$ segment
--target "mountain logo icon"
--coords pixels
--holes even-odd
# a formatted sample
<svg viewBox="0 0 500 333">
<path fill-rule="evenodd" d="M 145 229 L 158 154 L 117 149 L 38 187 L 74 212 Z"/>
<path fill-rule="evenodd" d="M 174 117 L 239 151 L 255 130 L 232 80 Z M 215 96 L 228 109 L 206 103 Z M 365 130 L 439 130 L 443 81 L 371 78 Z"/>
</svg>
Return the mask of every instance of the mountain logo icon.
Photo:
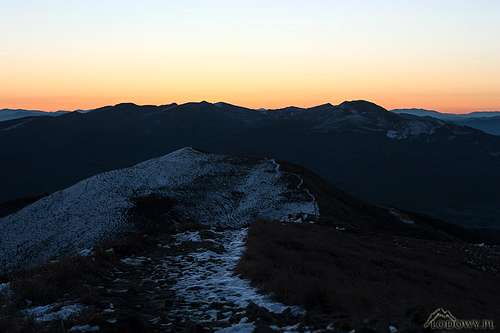
<svg viewBox="0 0 500 333">
<path fill-rule="evenodd" d="M 495 324 L 493 320 L 489 319 L 470 319 L 466 320 L 462 319 L 457 319 L 449 310 L 442 308 L 438 308 L 430 314 L 425 323 L 424 326 L 425 329 L 439 330 L 495 330 Z"/>
<path fill-rule="evenodd" d="M 443 327 L 443 323 L 451 323 L 447 325 L 445 324 L 444 326 L 452 326 L 455 321 L 456 323 L 457 319 L 449 310 L 447 310 L 442 308 L 438 308 L 430 314 L 427 320 L 424 325 L 424 328 L 428 328 L 435 329 L 433 328 Z"/>
</svg>

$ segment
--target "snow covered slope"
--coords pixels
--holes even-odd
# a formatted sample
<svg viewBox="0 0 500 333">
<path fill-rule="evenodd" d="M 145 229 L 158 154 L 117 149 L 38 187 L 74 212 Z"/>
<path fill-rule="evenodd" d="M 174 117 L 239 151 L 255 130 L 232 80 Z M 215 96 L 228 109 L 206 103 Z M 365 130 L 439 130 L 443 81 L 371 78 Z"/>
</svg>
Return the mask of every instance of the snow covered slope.
<svg viewBox="0 0 500 333">
<path fill-rule="evenodd" d="M 310 193 L 297 185 L 298 179 L 280 171 L 279 165 L 272 159 L 255 160 L 203 153 L 187 147 L 159 158 L 146 161 L 129 168 L 107 172 L 92 177 L 42 199 L 16 213 L 0 220 L 0 272 L 41 264 L 58 255 L 75 252 L 92 246 L 98 241 L 132 228 L 126 218 L 128 209 L 132 207 L 131 198 L 155 193 L 174 198 L 178 201 L 177 209 L 188 217 L 205 224 L 228 226 L 244 226 L 259 217 L 284 220 L 298 220 L 318 214 L 318 207 Z"/>
</svg>

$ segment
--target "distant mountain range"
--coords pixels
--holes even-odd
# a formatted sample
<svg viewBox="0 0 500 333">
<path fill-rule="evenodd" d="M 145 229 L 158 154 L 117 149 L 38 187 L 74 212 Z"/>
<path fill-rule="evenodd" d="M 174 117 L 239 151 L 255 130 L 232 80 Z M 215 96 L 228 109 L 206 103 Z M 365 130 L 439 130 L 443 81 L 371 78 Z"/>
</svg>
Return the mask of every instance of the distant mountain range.
<svg viewBox="0 0 500 333">
<path fill-rule="evenodd" d="M 50 117 L 59 116 L 67 113 L 70 111 L 65 111 L 49 112 L 37 110 L 10 109 L 0 109 L 0 121 L 4 121 L 23 118 L 30 117 L 37 117 L 46 116 Z"/>
<path fill-rule="evenodd" d="M 490 134 L 496 135 L 500 135 L 500 111 L 471 112 L 471 113 L 462 114 L 442 113 L 437 111 L 422 109 L 413 108 L 409 109 L 395 109 L 390 111 L 400 114 L 407 114 L 422 117 L 431 117 L 478 129 Z M 110 107 L 106 107 L 93 110 L 57 111 L 55 112 L 51 112 L 36 110 L 10 109 L 0 109 L 0 122 L 9 120 L 33 117 L 51 116 L 49 117 L 59 116 L 71 112 L 86 113 L 109 108 Z M 226 103 L 215 103 L 215 105 L 223 105 Z M 260 109 L 257 111 L 267 111 L 267 109 Z M 284 109 L 292 110 L 295 108 L 293 107 Z M 178 106 L 174 102 L 172 106 Z"/>
<path fill-rule="evenodd" d="M 495 135 L 500 135 L 500 111 L 480 112 L 473 112 L 465 114 L 459 114 L 441 113 L 433 110 L 417 109 L 394 109 L 393 112 L 400 114 L 406 114 L 423 117 L 432 117 L 438 119 L 449 121 L 454 123 L 479 129 L 487 133 Z"/>
<path fill-rule="evenodd" d="M 143 106 L 128 103 L 104 107 L 85 113 L 73 112 L 57 117 L 41 117 L 0 122 L 0 150 L 3 154 L 0 169 L 0 202 L 56 191 L 101 172 L 124 167 L 189 146 L 206 151 L 239 155 L 268 156 L 306 166 L 342 189 L 370 202 L 428 214 L 453 222 L 469 226 L 500 228 L 500 206 L 498 202 L 500 193 L 500 138 L 469 127 L 462 126 L 434 118 L 398 114 L 366 101 L 352 101 L 336 105 L 326 104 L 306 109 L 291 107 L 275 110 L 256 110 L 224 103 L 195 103 Z"/>
</svg>

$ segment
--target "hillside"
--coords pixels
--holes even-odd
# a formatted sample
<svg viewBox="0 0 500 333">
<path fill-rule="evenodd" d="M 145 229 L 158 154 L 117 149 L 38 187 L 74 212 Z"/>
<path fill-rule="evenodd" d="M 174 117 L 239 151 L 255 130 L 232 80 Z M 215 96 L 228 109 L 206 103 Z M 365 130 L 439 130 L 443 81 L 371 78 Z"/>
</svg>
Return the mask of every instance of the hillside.
<svg viewBox="0 0 500 333">
<path fill-rule="evenodd" d="M 133 198 L 152 195 L 165 196 L 178 203 L 175 210 L 185 218 L 206 225 L 238 227 L 247 225 L 255 219 L 260 218 L 279 220 L 293 216 L 318 215 L 316 203 L 298 189 L 289 190 L 287 183 L 278 169 L 279 165 L 272 160 L 256 160 L 201 153 L 188 147 L 158 158 L 144 162 L 130 168 L 112 171 L 94 176 L 66 189 L 43 198 L 21 210 L 0 220 L 0 274 L 21 267 L 25 268 L 48 262 L 50 258 L 69 253 L 77 253 L 86 248 L 92 247 L 98 242 L 130 230 L 127 212 L 133 205 Z"/>
</svg>

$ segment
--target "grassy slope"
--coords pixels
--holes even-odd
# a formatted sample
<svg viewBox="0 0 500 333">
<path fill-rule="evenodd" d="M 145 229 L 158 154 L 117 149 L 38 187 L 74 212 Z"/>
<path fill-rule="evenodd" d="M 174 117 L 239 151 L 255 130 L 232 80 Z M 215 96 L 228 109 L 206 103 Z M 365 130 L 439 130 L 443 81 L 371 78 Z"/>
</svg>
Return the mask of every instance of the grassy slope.
<svg viewBox="0 0 500 333">
<path fill-rule="evenodd" d="M 238 267 L 238 272 L 251 279 L 253 283 L 264 291 L 274 293 L 280 301 L 291 304 L 300 304 L 320 316 L 315 320 L 342 321 L 358 328 L 368 321 L 372 327 L 385 331 L 389 323 L 396 323 L 400 328 L 419 329 L 429 314 L 437 307 L 445 307 L 460 318 L 487 318 L 500 320 L 500 312 L 497 305 L 500 293 L 497 287 L 499 279 L 499 257 L 486 247 L 480 247 L 460 242 L 437 241 L 382 234 L 353 233 L 322 225 L 294 225 L 260 221 L 251 226 L 247 242 L 248 248 Z"/>
</svg>

